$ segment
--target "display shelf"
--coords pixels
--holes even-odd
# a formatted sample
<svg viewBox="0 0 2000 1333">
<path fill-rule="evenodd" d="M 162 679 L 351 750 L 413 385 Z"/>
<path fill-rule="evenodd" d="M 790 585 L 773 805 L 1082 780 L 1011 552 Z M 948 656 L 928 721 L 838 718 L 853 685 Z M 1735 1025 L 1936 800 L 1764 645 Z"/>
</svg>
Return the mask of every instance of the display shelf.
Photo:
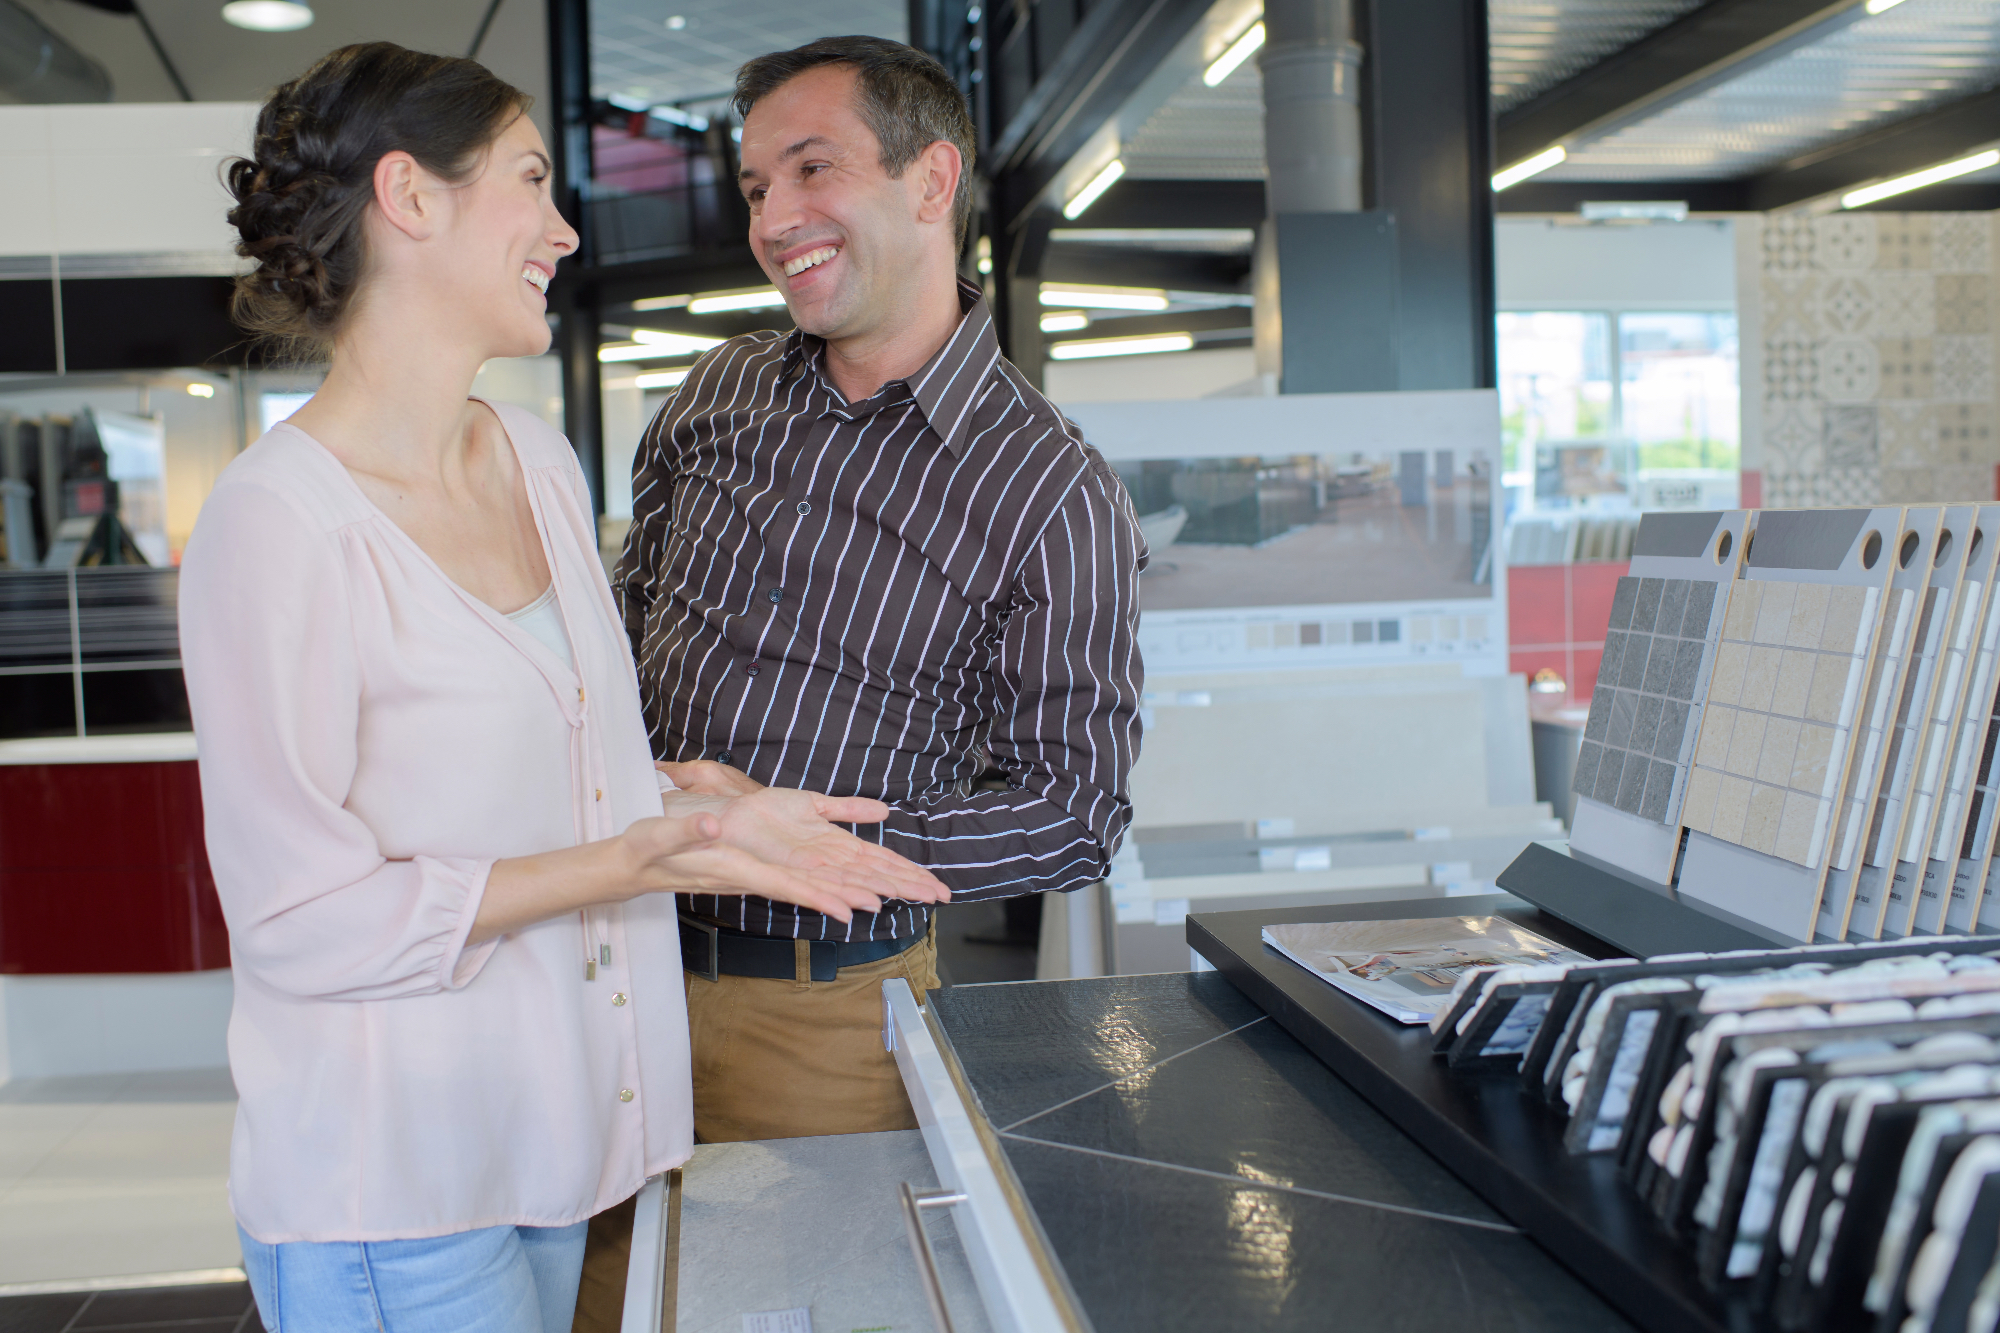
<svg viewBox="0 0 2000 1333">
<path fill-rule="evenodd" d="M 1565 843 L 1531 842 L 1496 879 L 1499 887 L 1602 942 L 1615 954 L 1640 958 L 1692 952 L 1712 953 L 1802 944 L 1713 907 L 1680 898 L 1670 886 L 1649 883 L 1569 849 Z"/>
<path fill-rule="evenodd" d="M 1702 1285 L 1692 1255 L 1671 1241 L 1608 1154 L 1570 1155 L 1561 1141 L 1567 1122 L 1525 1091 L 1514 1076 L 1451 1074 L 1433 1051 L 1429 1028 L 1400 1024 L 1331 987 L 1262 943 L 1263 926 L 1295 922 L 1499 915 L 1593 957 L 1617 956 L 1626 950 L 1514 895 L 1485 896 L 1206 914 L 1187 918 L 1189 945 L 1347 1083 L 1634 1323 L 1650 1333 L 1742 1333 L 1757 1326 L 1746 1306 L 1719 1299 Z M 1667 933 L 1675 917 L 1638 917 Z"/>
</svg>

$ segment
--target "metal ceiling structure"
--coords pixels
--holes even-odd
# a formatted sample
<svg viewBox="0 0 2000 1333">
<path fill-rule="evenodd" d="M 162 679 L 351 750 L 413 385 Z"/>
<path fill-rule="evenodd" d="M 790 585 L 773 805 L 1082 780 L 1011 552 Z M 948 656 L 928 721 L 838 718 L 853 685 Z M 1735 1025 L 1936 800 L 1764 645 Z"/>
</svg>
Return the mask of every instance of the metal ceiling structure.
<svg viewBox="0 0 2000 1333">
<path fill-rule="evenodd" d="M 905 40 L 909 25 L 906 0 L 641 0 L 592 0 L 590 7 L 593 88 L 599 97 L 616 95 L 652 104 L 696 102 L 724 95 L 733 87 L 736 68 L 757 55 L 788 49 L 825 36 L 861 34 Z"/>
</svg>

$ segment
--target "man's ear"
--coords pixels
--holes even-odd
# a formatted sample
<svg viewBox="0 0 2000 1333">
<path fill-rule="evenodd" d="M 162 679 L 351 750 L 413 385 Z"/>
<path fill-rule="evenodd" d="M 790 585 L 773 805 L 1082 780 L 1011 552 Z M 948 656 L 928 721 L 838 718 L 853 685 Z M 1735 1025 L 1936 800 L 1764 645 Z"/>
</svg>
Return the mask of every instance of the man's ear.
<svg viewBox="0 0 2000 1333">
<path fill-rule="evenodd" d="M 939 140 L 929 145 L 918 157 L 910 169 L 915 175 L 919 187 L 917 219 L 923 223 L 949 222 L 954 214 L 956 196 L 964 165 L 959 149 L 949 141 Z"/>
<path fill-rule="evenodd" d="M 408 152 L 397 150 L 386 154 L 378 161 L 373 174 L 374 199 L 378 212 L 392 226 L 416 240 L 430 239 L 436 223 L 435 210 L 429 192 L 430 177 Z"/>
</svg>

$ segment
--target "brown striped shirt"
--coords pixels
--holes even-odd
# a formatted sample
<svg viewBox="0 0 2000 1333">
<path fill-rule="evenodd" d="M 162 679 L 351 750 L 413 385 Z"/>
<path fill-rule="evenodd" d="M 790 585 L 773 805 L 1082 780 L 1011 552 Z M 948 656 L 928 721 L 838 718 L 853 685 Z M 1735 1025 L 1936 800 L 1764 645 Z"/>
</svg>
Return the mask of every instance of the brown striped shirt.
<svg viewBox="0 0 2000 1333">
<path fill-rule="evenodd" d="M 635 650 L 651 744 L 663 760 L 721 759 L 763 783 L 884 799 L 893 811 L 879 830 L 857 829 L 934 872 L 960 901 L 1075 888 L 1102 877 L 1130 818 L 1127 777 L 1140 743 L 1137 575 L 1147 559 L 1128 494 L 1111 468 L 1000 352 L 988 311 L 976 288 L 960 286 L 965 315 L 954 336 L 921 371 L 849 405 L 822 373 L 823 342 L 802 332 L 745 334 L 707 353 L 649 427 L 634 466 L 634 521 L 613 580 Z M 817 913 L 760 899 L 701 895 L 685 901 L 690 910 L 758 934 L 834 939 L 904 937 L 926 927 L 928 908 L 900 902 L 844 926 Z M 1007 774 L 1008 791 L 974 791 L 974 781 L 992 766 Z"/>
</svg>

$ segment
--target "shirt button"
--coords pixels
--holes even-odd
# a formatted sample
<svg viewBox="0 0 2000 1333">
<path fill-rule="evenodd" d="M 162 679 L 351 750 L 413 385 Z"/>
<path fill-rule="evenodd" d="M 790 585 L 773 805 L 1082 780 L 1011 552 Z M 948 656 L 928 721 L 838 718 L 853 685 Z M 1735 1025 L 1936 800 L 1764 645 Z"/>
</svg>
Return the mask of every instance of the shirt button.
<svg viewBox="0 0 2000 1333">
<path fill-rule="evenodd" d="M 784 594 L 783 588 L 771 588 L 768 593 L 769 600 L 773 603 L 778 603 L 782 601 Z"/>
<path fill-rule="evenodd" d="M 745 675 L 754 677 L 760 674 L 761 666 L 754 662 L 744 667 Z"/>
<path fill-rule="evenodd" d="M 618 1095 L 621 1102 L 628 1103 L 634 1099 L 635 1093 L 630 1089 L 621 1089 Z"/>
<path fill-rule="evenodd" d="M 623 992 L 614 994 L 612 1001 L 614 1007 L 623 1007 L 627 1002 L 627 998 Z"/>
<path fill-rule="evenodd" d="M 733 763 L 733 758 L 730 752 L 723 751 L 716 753 L 714 762 L 722 764 L 728 765 Z"/>
<path fill-rule="evenodd" d="M 807 515 L 811 512 L 812 507 L 810 503 L 803 500 L 797 503 L 796 508 L 797 513 L 802 516 Z"/>
</svg>

